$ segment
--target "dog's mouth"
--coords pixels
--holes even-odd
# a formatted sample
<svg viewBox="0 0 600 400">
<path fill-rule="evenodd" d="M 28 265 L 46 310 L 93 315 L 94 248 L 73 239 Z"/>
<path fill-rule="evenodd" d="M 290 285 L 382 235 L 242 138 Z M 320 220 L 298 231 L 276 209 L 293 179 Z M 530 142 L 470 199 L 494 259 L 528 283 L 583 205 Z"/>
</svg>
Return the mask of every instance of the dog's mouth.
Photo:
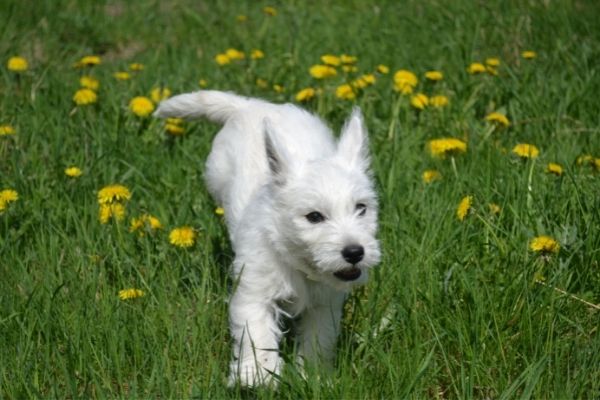
<svg viewBox="0 0 600 400">
<path fill-rule="evenodd" d="M 359 278 L 360 277 L 362 272 L 361 269 L 355 266 L 353 266 L 335 272 L 334 275 L 335 276 L 339 279 L 345 281 L 353 281 Z"/>
</svg>

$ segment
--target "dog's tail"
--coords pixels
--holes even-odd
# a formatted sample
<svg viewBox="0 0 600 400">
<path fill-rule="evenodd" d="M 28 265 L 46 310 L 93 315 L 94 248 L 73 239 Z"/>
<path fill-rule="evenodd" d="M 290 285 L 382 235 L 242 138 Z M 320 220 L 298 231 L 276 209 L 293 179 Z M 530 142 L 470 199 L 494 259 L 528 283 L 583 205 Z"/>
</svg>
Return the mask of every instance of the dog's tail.
<svg viewBox="0 0 600 400">
<path fill-rule="evenodd" d="M 231 93 L 211 90 L 205 90 L 178 95 L 161 102 L 154 114 L 155 117 L 165 118 L 170 117 L 175 117 L 189 119 L 196 119 L 204 117 L 211 121 L 223 124 L 234 114 L 245 108 L 250 104 L 251 100 L 247 98 Z"/>
</svg>

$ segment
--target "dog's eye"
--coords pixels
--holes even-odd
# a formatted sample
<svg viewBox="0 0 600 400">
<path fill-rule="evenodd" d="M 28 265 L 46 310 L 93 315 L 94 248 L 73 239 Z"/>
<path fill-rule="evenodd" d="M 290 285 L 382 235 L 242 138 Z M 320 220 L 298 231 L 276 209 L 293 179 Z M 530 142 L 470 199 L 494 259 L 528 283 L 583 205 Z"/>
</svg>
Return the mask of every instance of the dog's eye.
<svg viewBox="0 0 600 400">
<path fill-rule="evenodd" d="M 325 218 L 321 213 L 317 211 L 313 211 L 305 216 L 308 221 L 314 224 L 316 224 L 324 221 L 326 219 Z"/>
<path fill-rule="evenodd" d="M 358 203 L 357 205 L 356 203 L 356 211 L 357 211 L 359 216 L 363 216 L 365 215 L 367 210 L 367 206 L 366 205 L 362 203 Z"/>
</svg>

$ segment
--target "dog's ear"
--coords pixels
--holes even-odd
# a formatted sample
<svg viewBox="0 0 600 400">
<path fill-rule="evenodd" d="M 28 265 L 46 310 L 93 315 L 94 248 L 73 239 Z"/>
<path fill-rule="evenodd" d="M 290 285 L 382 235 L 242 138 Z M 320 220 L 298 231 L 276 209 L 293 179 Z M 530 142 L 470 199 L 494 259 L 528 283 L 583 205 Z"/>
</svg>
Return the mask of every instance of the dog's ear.
<svg viewBox="0 0 600 400">
<path fill-rule="evenodd" d="M 264 131 L 264 138 L 266 155 L 270 171 L 275 183 L 280 186 L 285 183 L 289 170 L 289 158 L 286 150 L 279 142 L 277 138 L 278 137 L 274 129 L 272 124 L 268 118 L 263 119 Z"/>
<path fill-rule="evenodd" d="M 352 166 L 367 170 L 369 166 L 368 141 L 367 132 L 363 119 L 362 114 L 359 107 L 354 107 L 353 112 L 342 129 L 341 136 L 338 143 L 337 153 L 345 162 Z"/>
</svg>

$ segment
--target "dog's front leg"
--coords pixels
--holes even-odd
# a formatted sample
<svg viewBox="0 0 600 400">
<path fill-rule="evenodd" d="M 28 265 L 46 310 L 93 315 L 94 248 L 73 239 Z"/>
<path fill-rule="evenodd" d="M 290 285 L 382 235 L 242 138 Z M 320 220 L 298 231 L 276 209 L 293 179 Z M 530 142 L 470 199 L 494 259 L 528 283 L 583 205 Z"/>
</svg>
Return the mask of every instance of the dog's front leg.
<svg viewBox="0 0 600 400">
<path fill-rule="evenodd" d="M 233 359 L 230 366 L 229 384 L 233 386 L 237 380 L 243 386 L 254 386 L 260 384 L 269 384 L 272 380 L 273 374 L 279 374 L 282 364 L 278 351 L 279 341 L 281 337 L 281 331 L 276 316 L 276 308 L 275 303 L 265 302 L 263 298 L 254 291 L 239 286 L 231 298 L 229 312 L 231 333 L 233 337 Z"/>
<path fill-rule="evenodd" d="M 313 305 L 305 310 L 300 319 L 298 327 L 299 335 L 298 339 L 299 349 L 299 361 L 302 366 L 304 361 L 311 362 L 322 361 L 325 366 L 329 367 L 333 366 L 335 355 L 335 350 L 338 334 L 339 334 L 343 303 L 345 299 L 345 294 L 332 291 L 323 302 Z"/>
</svg>

